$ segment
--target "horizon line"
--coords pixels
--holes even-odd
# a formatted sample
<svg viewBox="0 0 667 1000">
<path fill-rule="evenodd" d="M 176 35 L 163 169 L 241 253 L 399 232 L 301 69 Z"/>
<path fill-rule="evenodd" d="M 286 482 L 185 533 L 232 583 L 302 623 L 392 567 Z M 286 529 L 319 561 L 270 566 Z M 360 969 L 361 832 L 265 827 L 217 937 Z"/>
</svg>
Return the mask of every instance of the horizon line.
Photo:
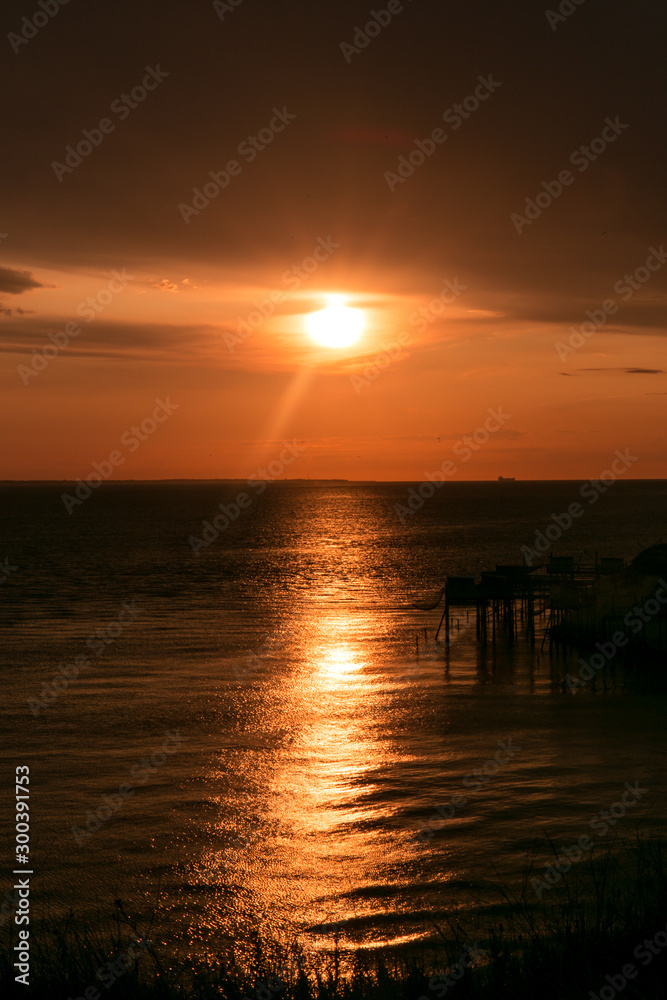
<svg viewBox="0 0 667 1000">
<path fill-rule="evenodd" d="M 424 482 L 424 479 L 394 480 L 360 479 L 351 479 L 338 477 L 309 478 L 289 478 L 267 480 L 266 485 L 281 483 L 315 484 L 320 483 L 383 484 L 410 485 Z M 111 479 L 102 481 L 94 486 L 110 483 L 116 485 L 160 483 L 248 483 L 248 479 L 243 477 L 193 478 L 174 478 L 132 479 Z M 449 486 L 466 483 L 518 483 L 603 481 L 593 477 L 521 479 L 514 478 L 462 480 L 464 479 L 443 480 L 441 484 Z M 60 479 L 0 479 L 0 486 L 16 484 L 75 485 L 82 481 L 79 479 L 64 478 Z M 667 477 L 631 478 L 626 477 L 622 481 L 619 476 L 614 482 L 667 482 Z"/>
</svg>

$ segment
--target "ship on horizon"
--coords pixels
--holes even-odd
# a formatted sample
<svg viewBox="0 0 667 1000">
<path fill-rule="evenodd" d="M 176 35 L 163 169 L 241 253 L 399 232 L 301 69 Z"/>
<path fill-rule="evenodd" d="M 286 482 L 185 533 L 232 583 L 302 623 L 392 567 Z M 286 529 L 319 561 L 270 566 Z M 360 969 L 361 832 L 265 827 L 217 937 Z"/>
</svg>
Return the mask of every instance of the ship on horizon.
<svg viewBox="0 0 667 1000">
<path fill-rule="evenodd" d="M 515 477 L 507 477 L 499 476 L 498 479 L 499 482 L 514 482 L 516 481 Z"/>
</svg>

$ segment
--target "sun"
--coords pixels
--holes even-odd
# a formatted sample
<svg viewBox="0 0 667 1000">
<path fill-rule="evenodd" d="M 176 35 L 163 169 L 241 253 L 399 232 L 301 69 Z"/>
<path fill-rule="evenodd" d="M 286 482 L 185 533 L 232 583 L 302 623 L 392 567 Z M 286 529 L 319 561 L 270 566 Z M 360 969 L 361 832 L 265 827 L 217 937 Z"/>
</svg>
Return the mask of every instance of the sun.
<svg viewBox="0 0 667 1000">
<path fill-rule="evenodd" d="M 307 330 L 312 339 L 322 346 L 330 348 L 341 348 L 346 347 L 356 342 L 365 327 L 365 318 L 362 310 L 346 306 L 344 296 L 329 296 L 329 305 L 323 309 L 308 315 L 305 321 Z"/>
</svg>

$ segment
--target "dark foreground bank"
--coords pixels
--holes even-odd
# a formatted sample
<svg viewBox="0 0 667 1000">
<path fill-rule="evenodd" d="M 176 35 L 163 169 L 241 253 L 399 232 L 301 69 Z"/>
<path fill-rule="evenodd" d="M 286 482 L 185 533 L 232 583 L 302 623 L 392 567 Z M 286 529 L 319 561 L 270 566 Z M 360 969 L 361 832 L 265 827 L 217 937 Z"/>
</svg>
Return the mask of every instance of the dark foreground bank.
<svg viewBox="0 0 667 1000">
<path fill-rule="evenodd" d="M 611 1000 L 622 993 L 623 999 L 660 1000 L 667 997 L 667 870 L 664 863 L 664 839 L 634 837 L 620 844 L 613 842 L 579 860 L 555 854 L 550 872 L 528 859 L 521 898 L 512 899 L 501 890 L 497 924 L 472 930 L 459 924 L 454 914 L 444 927 L 431 926 L 435 937 L 417 950 L 378 954 L 368 951 L 350 954 L 336 946 L 316 956 L 291 942 L 246 941 L 242 955 L 235 941 L 221 940 L 217 954 L 204 960 L 181 957 L 158 940 L 159 913 L 147 926 L 140 927 L 117 899 L 113 916 L 86 927 L 72 916 L 55 927 L 44 921 L 30 930 L 29 986 L 15 982 L 18 934 L 13 922 L 5 925 L 0 983 L 4 996 L 30 997 L 39 1000 L 121 998 L 129 1000 L 207 1000 L 211 998 L 276 1000 L 362 1000 L 439 1000 L 443 997 L 474 1000 Z"/>
</svg>

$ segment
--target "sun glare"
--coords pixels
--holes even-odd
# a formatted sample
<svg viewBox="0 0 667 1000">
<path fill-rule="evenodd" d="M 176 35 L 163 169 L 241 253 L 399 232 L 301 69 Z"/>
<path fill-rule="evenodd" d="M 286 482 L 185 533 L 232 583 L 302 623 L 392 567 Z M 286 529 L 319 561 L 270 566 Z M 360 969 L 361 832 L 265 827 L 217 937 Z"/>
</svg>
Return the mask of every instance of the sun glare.
<svg viewBox="0 0 667 1000">
<path fill-rule="evenodd" d="M 319 311 L 309 314 L 306 318 L 306 328 L 311 338 L 323 347 L 334 348 L 341 348 L 349 346 L 357 341 L 365 326 L 365 320 L 362 310 L 346 306 L 344 296 L 331 296 L 327 307 Z"/>
</svg>

